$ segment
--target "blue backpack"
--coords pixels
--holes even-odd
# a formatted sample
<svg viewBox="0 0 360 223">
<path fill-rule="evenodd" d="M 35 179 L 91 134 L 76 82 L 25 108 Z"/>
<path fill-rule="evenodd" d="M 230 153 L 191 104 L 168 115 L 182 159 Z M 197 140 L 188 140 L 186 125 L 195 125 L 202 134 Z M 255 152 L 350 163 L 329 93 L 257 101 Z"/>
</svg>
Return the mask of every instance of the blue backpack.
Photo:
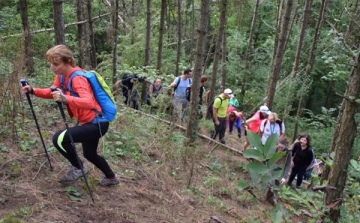
<svg viewBox="0 0 360 223">
<path fill-rule="evenodd" d="M 101 111 L 97 111 L 94 107 L 94 111 L 97 115 L 92 122 L 94 123 L 103 122 L 114 121 L 116 114 L 116 107 L 114 97 L 110 89 L 100 74 L 95 71 L 76 71 L 72 73 L 68 82 L 68 86 L 67 89 L 64 85 L 64 77 L 65 76 L 61 75 L 60 80 L 61 87 L 63 91 L 65 90 L 69 90 L 72 96 L 78 97 L 77 93 L 73 91 L 71 81 L 76 76 L 82 76 L 86 78 L 89 82 L 92 89 L 95 97 L 101 108 Z"/>
</svg>

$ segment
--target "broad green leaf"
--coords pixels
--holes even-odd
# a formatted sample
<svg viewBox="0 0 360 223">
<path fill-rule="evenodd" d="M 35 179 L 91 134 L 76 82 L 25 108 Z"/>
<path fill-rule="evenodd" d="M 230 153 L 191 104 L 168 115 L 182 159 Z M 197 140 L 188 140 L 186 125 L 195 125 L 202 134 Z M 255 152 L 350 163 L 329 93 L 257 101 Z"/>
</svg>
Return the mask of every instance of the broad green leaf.
<svg viewBox="0 0 360 223">
<path fill-rule="evenodd" d="M 274 179 L 280 179 L 282 175 L 283 171 L 283 169 L 282 169 L 278 171 L 273 171 L 273 175 Z"/>
<path fill-rule="evenodd" d="M 260 176 L 257 172 L 253 170 L 249 170 L 250 176 L 252 180 L 252 181 L 256 187 L 257 188 L 260 190 L 261 190 L 261 186 L 259 182 Z"/>
<path fill-rule="evenodd" d="M 281 210 L 273 209 L 271 212 L 271 222 L 274 223 L 282 223 L 283 221 L 283 214 Z"/>
<path fill-rule="evenodd" d="M 237 185 L 238 189 L 243 190 L 245 188 L 249 186 L 249 184 L 246 180 L 242 179 L 241 179 L 238 183 Z"/>
<path fill-rule="evenodd" d="M 247 166 L 250 172 L 253 171 L 257 172 L 259 174 L 264 174 L 268 171 L 268 167 L 264 164 L 262 162 L 254 161 L 255 162 L 250 162 Z"/>
<path fill-rule="evenodd" d="M 357 161 L 356 161 L 352 159 L 351 161 L 350 159 L 350 162 L 351 166 L 357 170 L 359 169 L 359 165 L 358 165 Z"/>
<path fill-rule="evenodd" d="M 257 160 L 261 162 L 265 160 L 264 157 L 260 151 L 256 149 L 248 149 L 246 150 L 245 150 L 243 154 L 245 158 L 249 158 L 248 159 L 252 158 Z"/>
<path fill-rule="evenodd" d="M 82 201 L 82 198 L 77 196 L 74 196 L 70 194 L 68 194 L 69 198 L 73 201 Z"/>
<path fill-rule="evenodd" d="M 247 131 L 247 136 L 250 144 L 255 147 L 261 152 L 263 152 L 263 147 L 260 135 L 257 134 L 250 131 Z"/>
<path fill-rule="evenodd" d="M 271 156 L 268 162 L 268 166 L 269 168 L 273 168 L 273 165 L 280 159 L 287 154 L 286 153 L 285 151 L 282 152 L 277 152 Z"/>
<path fill-rule="evenodd" d="M 264 148 L 264 154 L 266 157 L 266 159 L 269 159 L 276 151 L 276 146 L 278 145 L 276 145 L 278 140 L 278 136 L 277 134 L 273 134 L 268 137 L 266 142 L 263 148 Z"/>
</svg>

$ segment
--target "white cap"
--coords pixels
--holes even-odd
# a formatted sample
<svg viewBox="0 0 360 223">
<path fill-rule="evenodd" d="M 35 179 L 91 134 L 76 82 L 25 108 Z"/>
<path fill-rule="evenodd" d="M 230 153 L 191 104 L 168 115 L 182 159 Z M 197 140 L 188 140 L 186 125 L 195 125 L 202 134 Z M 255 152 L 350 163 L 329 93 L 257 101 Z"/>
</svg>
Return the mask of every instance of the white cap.
<svg viewBox="0 0 360 223">
<path fill-rule="evenodd" d="M 261 111 L 259 112 L 265 112 L 263 113 L 269 114 L 270 112 L 269 108 L 267 106 L 263 105 L 264 106 L 261 106 L 259 110 Z"/>
<path fill-rule="evenodd" d="M 231 99 L 233 96 L 234 96 L 231 89 L 227 88 L 229 89 L 225 89 L 224 92 L 224 94 L 228 95 Z"/>
</svg>

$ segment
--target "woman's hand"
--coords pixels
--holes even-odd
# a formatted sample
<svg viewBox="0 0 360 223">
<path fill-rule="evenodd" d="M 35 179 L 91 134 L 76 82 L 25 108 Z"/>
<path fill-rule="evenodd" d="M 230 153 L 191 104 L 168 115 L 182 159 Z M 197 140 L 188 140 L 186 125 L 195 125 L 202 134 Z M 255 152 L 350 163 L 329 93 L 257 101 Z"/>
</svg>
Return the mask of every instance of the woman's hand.
<svg viewBox="0 0 360 223">
<path fill-rule="evenodd" d="M 286 179 L 284 178 L 283 177 L 280 181 L 281 184 L 285 184 L 286 183 Z"/>
</svg>

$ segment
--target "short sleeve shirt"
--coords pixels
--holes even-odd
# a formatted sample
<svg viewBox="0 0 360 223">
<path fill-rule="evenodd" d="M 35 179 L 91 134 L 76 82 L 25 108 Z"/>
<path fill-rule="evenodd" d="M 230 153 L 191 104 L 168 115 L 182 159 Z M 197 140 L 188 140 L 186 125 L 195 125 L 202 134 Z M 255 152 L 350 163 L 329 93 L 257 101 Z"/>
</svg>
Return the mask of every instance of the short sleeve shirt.
<svg viewBox="0 0 360 223">
<path fill-rule="evenodd" d="M 222 95 L 219 95 L 220 98 L 215 98 L 213 107 L 218 109 L 217 112 L 217 117 L 221 118 L 225 118 L 227 114 L 228 104 L 228 99 L 223 98 Z M 222 101 L 220 99 L 221 97 Z"/>
</svg>

